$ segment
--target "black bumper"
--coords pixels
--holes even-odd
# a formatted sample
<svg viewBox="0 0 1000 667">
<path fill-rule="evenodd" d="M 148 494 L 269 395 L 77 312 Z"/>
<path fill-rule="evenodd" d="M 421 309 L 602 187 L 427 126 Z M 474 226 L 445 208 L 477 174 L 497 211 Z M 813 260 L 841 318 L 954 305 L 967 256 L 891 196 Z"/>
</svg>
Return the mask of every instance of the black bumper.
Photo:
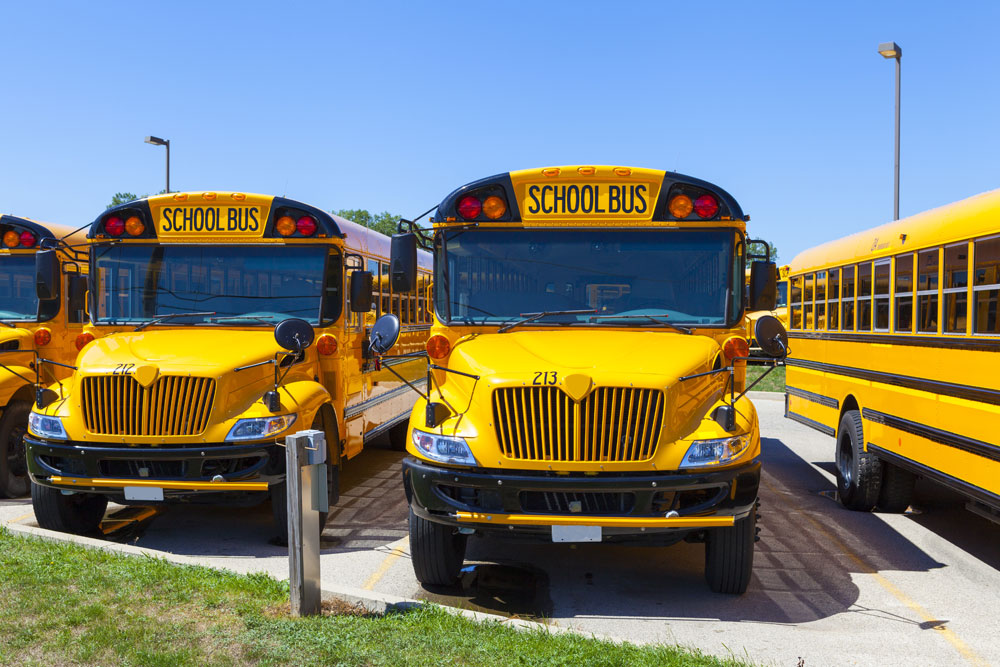
<svg viewBox="0 0 1000 667">
<path fill-rule="evenodd" d="M 756 459 L 742 466 L 705 472 L 662 474 L 629 473 L 621 474 L 604 473 L 597 475 L 512 474 L 506 471 L 478 469 L 471 471 L 439 467 L 408 456 L 403 462 L 404 487 L 413 512 L 424 519 L 455 526 L 475 527 L 476 531 L 549 537 L 551 529 L 547 526 L 502 526 L 461 523 L 455 517 L 455 512 L 556 515 L 575 517 L 597 517 L 662 518 L 671 510 L 681 517 L 743 517 L 753 510 L 758 496 L 761 463 Z M 641 527 L 640 521 L 636 526 L 604 528 L 605 539 L 671 534 L 680 537 L 692 530 L 687 528 Z"/>
<path fill-rule="evenodd" d="M 284 481 L 285 455 L 283 447 L 271 442 L 244 445 L 218 444 L 171 446 L 137 446 L 127 447 L 99 444 L 45 441 L 29 435 L 25 439 L 28 472 L 33 482 L 45 486 L 57 486 L 48 481 L 52 476 L 88 479 L 126 479 L 205 483 L 220 475 L 225 482 L 266 482 L 270 485 Z M 251 491 L 217 491 L 164 489 L 164 501 L 250 504 L 264 499 L 267 493 Z M 71 487 L 75 490 L 107 495 L 123 500 L 121 488 L 78 485 Z"/>
</svg>

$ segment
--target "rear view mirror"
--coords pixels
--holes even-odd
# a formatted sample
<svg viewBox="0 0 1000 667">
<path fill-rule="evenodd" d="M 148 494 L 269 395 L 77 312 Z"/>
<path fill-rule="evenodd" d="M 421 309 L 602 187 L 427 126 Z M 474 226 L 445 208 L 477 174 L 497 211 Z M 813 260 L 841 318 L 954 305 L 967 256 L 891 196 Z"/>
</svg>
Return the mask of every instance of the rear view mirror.
<svg viewBox="0 0 1000 667">
<path fill-rule="evenodd" d="M 59 290 L 60 267 L 55 250 L 38 250 L 35 255 L 36 290 L 37 298 L 42 301 L 48 301 L 58 298 Z"/>
<path fill-rule="evenodd" d="M 350 274 L 350 308 L 351 312 L 360 313 L 365 313 L 371 311 L 373 300 L 373 274 L 367 271 L 355 270 Z"/>
<path fill-rule="evenodd" d="M 751 266 L 748 310 L 755 311 L 775 310 L 777 301 L 777 268 L 775 263 L 763 261 L 754 261 Z"/>
<path fill-rule="evenodd" d="M 417 239 L 415 233 L 395 234 L 391 240 L 391 247 L 390 274 L 391 288 L 394 293 L 403 293 L 413 291 L 416 285 L 417 269 Z"/>
<path fill-rule="evenodd" d="M 297 353 L 303 351 L 312 344 L 314 337 L 313 327 L 307 321 L 297 318 L 288 318 L 278 323 L 274 330 L 274 337 L 279 346 L 286 350 Z"/>
<path fill-rule="evenodd" d="M 765 315 L 758 318 L 755 325 L 754 336 L 762 351 L 768 356 L 775 358 L 783 358 L 787 356 L 788 350 L 788 340 L 786 330 L 778 319 L 769 315 Z"/>
<path fill-rule="evenodd" d="M 399 318 L 395 315 L 390 313 L 383 315 L 376 321 L 371 330 L 369 338 L 369 349 L 376 355 L 382 355 L 389 351 L 397 342 L 400 332 L 400 323 Z"/>
</svg>

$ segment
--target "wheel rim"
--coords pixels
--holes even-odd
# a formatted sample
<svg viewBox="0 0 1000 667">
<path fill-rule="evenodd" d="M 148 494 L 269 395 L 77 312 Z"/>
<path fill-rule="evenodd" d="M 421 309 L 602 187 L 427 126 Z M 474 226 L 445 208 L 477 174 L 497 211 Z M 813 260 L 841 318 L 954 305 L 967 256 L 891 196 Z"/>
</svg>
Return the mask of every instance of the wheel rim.
<svg viewBox="0 0 1000 667">
<path fill-rule="evenodd" d="M 838 442 L 836 465 L 841 477 L 847 486 L 851 485 L 853 477 L 853 448 L 849 437 L 841 436 Z"/>
</svg>

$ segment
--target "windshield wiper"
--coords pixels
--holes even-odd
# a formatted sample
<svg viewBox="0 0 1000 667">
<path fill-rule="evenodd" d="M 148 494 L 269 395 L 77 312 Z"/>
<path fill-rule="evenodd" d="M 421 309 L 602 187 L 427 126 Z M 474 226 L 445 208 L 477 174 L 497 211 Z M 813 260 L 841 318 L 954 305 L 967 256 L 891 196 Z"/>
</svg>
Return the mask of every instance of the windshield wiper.
<svg viewBox="0 0 1000 667">
<path fill-rule="evenodd" d="M 217 322 L 231 320 L 253 320 L 270 324 L 276 319 L 276 316 L 270 316 L 266 317 L 264 316 L 242 315 L 237 315 L 233 316 L 213 317 L 208 320 L 212 322 Z"/>
<path fill-rule="evenodd" d="M 668 315 L 656 315 L 642 314 L 640 315 L 595 315 L 590 318 L 591 321 L 603 319 L 643 319 L 667 326 L 687 335 L 693 334 L 691 329 L 665 321 Z"/>
<path fill-rule="evenodd" d="M 17 328 L 17 327 L 14 323 L 6 321 L 7 320 L 0 320 L 0 324 L 6 325 L 7 326 L 11 328 Z"/>
<path fill-rule="evenodd" d="M 211 316 L 216 314 L 215 310 L 210 312 L 202 312 L 176 313 L 157 315 L 154 318 L 147 321 L 143 322 L 135 327 L 134 331 L 139 331 L 151 325 L 165 320 L 188 316 Z"/>
<path fill-rule="evenodd" d="M 547 311 L 536 313 L 524 313 L 520 314 L 521 319 L 504 325 L 498 328 L 497 333 L 502 333 L 520 325 L 538 320 L 545 317 L 559 315 L 593 314 L 597 312 L 596 309 L 588 309 L 584 310 L 565 310 Z"/>
</svg>

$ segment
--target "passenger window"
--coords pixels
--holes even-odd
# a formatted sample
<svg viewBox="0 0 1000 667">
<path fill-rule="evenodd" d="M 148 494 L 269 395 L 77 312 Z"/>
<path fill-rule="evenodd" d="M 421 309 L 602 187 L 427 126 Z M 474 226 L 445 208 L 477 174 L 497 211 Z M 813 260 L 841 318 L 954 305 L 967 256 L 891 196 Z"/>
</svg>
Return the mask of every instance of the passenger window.
<svg viewBox="0 0 1000 667">
<path fill-rule="evenodd" d="M 852 266 L 842 268 L 843 282 L 843 286 L 841 306 L 842 317 L 841 318 L 841 326 L 844 331 L 853 331 L 855 327 L 855 268 Z"/>
<path fill-rule="evenodd" d="M 968 243 L 963 243 L 945 248 L 944 285 L 944 304 L 945 310 L 944 325 L 944 331 L 948 333 L 965 333 L 967 329 L 968 296 L 967 292 L 968 282 L 967 278 L 968 268 Z"/>
<path fill-rule="evenodd" d="M 918 257 L 917 297 L 918 301 L 918 332 L 938 333 L 938 310 L 939 306 L 938 289 L 939 251 L 936 247 L 935 249 L 919 252 Z"/>
<path fill-rule="evenodd" d="M 911 333 L 913 325 L 913 254 L 906 254 L 895 259 L 895 280 L 894 295 L 895 313 L 894 332 Z"/>
<path fill-rule="evenodd" d="M 815 325 L 814 317 L 813 304 L 815 278 L 813 274 L 807 274 L 804 278 L 803 296 L 804 298 L 804 329 L 814 329 Z"/>
<path fill-rule="evenodd" d="M 858 264 L 857 308 L 858 326 L 858 331 L 871 331 L 872 327 L 872 305 L 871 301 L 872 289 L 872 265 L 869 263 Z"/>
<path fill-rule="evenodd" d="M 815 298 L 816 320 L 816 330 L 822 330 L 826 328 L 826 290 L 827 274 L 824 270 L 816 274 Z"/>
<path fill-rule="evenodd" d="M 889 330 L 889 311 L 890 261 L 884 261 L 875 264 L 874 271 L 874 297 L 875 329 L 885 331 Z"/>
<path fill-rule="evenodd" d="M 974 276 L 974 309 L 975 333 L 992 334 L 1000 334 L 1000 318 L 998 318 L 998 301 L 1000 301 L 1000 236 L 988 239 L 975 241 L 974 254 L 975 269 Z"/>
<path fill-rule="evenodd" d="M 839 309 L 840 287 L 840 269 L 833 269 L 829 271 L 828 280 L 828 306 L 827 310 L 828 326 L 829 330 L 834 331 L 839 328 Z"/>
<path fill-rule="evenodd" d="M 791 315 L 790 322 L 791 329 L 799 329 L 803 328 L 802 310 L 802 276 L 795 276 L 790 279 L 790 311 Z"/>
</svg>

